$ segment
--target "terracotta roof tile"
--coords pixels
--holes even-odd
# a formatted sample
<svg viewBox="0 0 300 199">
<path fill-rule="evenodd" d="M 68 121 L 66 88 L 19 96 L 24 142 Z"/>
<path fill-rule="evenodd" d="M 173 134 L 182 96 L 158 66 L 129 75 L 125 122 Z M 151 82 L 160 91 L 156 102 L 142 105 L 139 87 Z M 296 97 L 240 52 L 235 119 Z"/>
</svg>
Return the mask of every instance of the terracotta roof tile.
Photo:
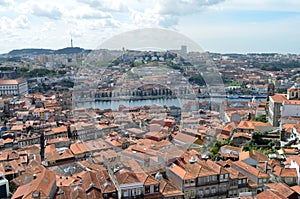
<svg viewBox="0 0 300 199">
<path fill-rule="evenodd" d="M 270 189 L 274 190 L 281 194 L 283 196 L 287 198 L 293 194 L 294 192 L 294 190 L 290 188 L 290 187 L 283 183 L 274 183 L 270 184 L 266 184 L 264 185 Z"/>
<path fill-rule="evenodd" d="M 59 126 L 61 127 L 52 128 L 52 132 L 57 133 L 63 132 L 67 132 L 67 126 Z"/>
<path fill-rule="evenodd" d="M 253 167 L 246 163 L 241 161 L 237 161 L 235 162 L 231 163 L 234 165 L 235 165 L 240 168 L 253 175 L 254 176 L 261 178 L 265 177 L 269 177 L 269 175 L 264 172 L 261 171 L 254 167 Z"/>
<path fill-rule="evenodd" d="M 245 160 L 249 158 L 256 160 L 258 162 L 264 162 L 269 160 L 267 156 L 256 151 L 244 151 L 240 152 L 239 156 L 239 160 Z"/>
<path fill-rule="evenodd" d="M 174 164 L 170 166 L 169 169 L 175 174 L 179 177 L 184 180 L 191 179 L 195 179 L 196 177 L 196 176 L 191 174 L 191 173 L 188 172 L 184 169 L 177 165 Z"/>
<path fill-rule="evenodd" d="M 292 186 L 291 189 L 292 189 L 300 195 L 300 186 L 298 185 L 294 185 L 296 186 Z"/>
<path fill-rule="evenodd" d="M 273 100 L 271 101 L 273 101 L 277 103 L 282 103 L 287 100 L 287 95 L 285 94 L 276 94 L 272 96 L 269 97 Z"/>
<path fill-rule="evenodd" d="M 89 151 L 87 147 L 86 147 L 84 143 L 80 142 L 76 142 L 78 143 L 74 143 L 70 145 L 70 149 L 74 155 L 76 155 L 86 153 Z"/>
</svg>

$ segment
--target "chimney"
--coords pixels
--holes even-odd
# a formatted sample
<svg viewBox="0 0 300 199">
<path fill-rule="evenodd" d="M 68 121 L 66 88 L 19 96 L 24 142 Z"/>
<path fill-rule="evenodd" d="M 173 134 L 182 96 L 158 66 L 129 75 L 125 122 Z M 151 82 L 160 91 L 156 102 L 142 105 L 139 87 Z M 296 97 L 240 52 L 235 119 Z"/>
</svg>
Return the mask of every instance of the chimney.
<svg viewBox="0 0 300 199">
<path fill-rule="evenodd" d="M 265 161 L 264 168 L 264 172 L 267 173 L 268 163 L 269 162 Z"/>
</svg>

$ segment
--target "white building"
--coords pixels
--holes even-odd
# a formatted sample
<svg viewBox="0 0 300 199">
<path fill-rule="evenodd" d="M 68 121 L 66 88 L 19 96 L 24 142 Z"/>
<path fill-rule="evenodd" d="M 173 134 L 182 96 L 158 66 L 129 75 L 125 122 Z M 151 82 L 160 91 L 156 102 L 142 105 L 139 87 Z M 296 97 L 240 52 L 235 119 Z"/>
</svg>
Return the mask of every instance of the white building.
<svg viewBox="0 0 300 199">
<path fill-rule="evenodd" d="M 290 116 L 296 117 L 300 117 L 300 100 L 286 100 L 288 101 L 284 101 L 283 104 L 282 108 L 282 112 L 281 116 L 283 117 Z"/>
<path fill-rule="evenodd" d="M 0 82 L 0 96 L 5 95 L 19 95 L 28 94 L 28 87 L 27 80 L 25 79 L 20 78 L 18 79 L 5 79 L 7 80 L 1 79 Z"/>
<path fill-rule="evenodd" d="M 287 96 L 287 100 L 286 100 L 282 103 L 281 112 L 281 124 L 290 123 L 297 123 L 297 117 L 299 120 L 300 116 L 300 89 L 293 86 L 293 87 L 288 89 Z"/>
</svg>

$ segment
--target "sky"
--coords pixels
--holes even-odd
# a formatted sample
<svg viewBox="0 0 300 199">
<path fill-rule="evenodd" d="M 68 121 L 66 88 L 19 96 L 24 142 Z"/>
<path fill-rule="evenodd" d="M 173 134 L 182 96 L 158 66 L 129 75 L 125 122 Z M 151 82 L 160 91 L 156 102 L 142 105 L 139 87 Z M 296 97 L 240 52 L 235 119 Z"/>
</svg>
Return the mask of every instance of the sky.
<svg viewBox="0 0 300 199">
<path fill-rule="evenodd" d="M 231 53 L 271 52 L 300 54 L 300 0 L 294 0 L 62 0 L 0 0 L 0 53 L 6 53 L 13 49 L 30 48 L 37 48 L 58 49 L 71 46 L 70 41 L 72 36 L 74 46 L 89 49 L 96 49 L 104 42 L 117 35 L 125 32 L 142 28 L 161 28 L 177 32 L 187 37 L 198 44 L 203 50 L 212 52 Z"/>
</svg>

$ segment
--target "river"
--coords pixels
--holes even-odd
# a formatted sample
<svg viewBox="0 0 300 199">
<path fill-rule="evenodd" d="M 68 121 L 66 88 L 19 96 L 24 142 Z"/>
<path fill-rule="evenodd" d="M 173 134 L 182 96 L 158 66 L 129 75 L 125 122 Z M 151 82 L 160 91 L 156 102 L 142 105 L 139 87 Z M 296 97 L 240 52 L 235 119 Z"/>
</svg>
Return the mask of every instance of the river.
<svg viewBox="0 0 300 199">
<path fill-rule="evenodd" d="M 182 107 L 182 105 L 192 101 L 194 100 L 184 99 L 173 98 L 169 98 L 167 99 L 156 99 L 136 100 L 129 100 L 109 101 L 102 101 L 88 102 L 78 103 L 77 105 L 78 109 L 79 107 L 86 108 L 98 108 L 102 110 L 107 109 L 117 110 L 120 105 L 123 105 L 127 107 L 134 108 L 132 107 L 156 105 L 161 106 L 173 106 Z M 220 103 L 226 100 L 231 101 L 244 101 L 249 102 L 253 99 L 245 98 L 230 99 L 220 98 L 200 98 L 198 102 L 202 102 L 206 101 L 211 102 Z M 267 100 L 264 98 L 256 98 L 255 101 L 257 102 Z"/>
</svg>

